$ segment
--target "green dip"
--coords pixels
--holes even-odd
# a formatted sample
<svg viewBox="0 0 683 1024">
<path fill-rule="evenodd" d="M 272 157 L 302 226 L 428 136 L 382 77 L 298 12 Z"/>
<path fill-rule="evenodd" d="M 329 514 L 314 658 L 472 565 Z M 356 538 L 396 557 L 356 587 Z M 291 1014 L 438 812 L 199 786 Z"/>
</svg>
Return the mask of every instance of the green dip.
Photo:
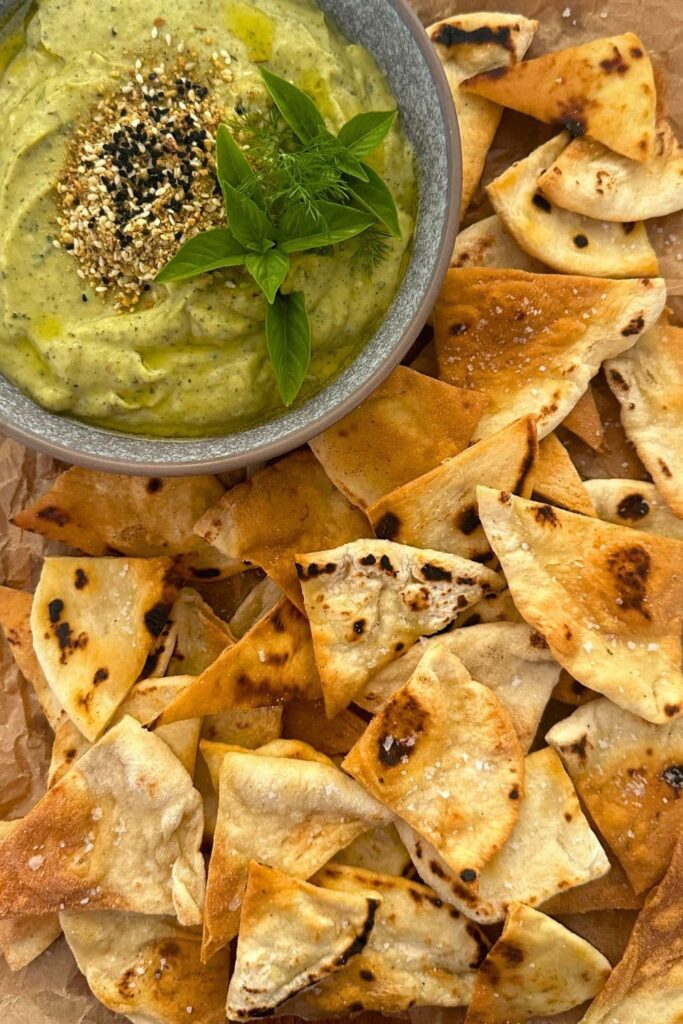
<svg viewBox="0 0 683 1024">
<path fill-rule="evenodd" d="M 192 55 L 192 78 L 205 83 L 222 118 L 267 108 L 267 95 L 257 70 L 260 61 L 310 94 L 333 131 L 360 111 L 393 109 L 397 103 L 370 53 L 346 41 L 311 0 L 174 0 L 173 4 L 131 0 L 111 0 L 102 7 L 85 0 L 40 0 L 22 35 L 6 32 L 0 53 L 0 370 L 44 407 L 122 431 L 162 436 L 193 436 L 233 430 L 269 418 L 283 409 L 264 343 L 265 300 L 243 269 L 218 271 L 182 284 L 148 285 L 138 305 L 122 310 L 107 290 L 98 292 L 79 270 L 79 260 L 60 243 L 60 182 L 74 134 L 104 98 L 121 90 L 140 59 L 145 70 Z M 283 291 L 304 290 L 313 333 L 313 360 L 298 402 L 312 394 L 343 368 L 367 341 L 388 308 L 401 282 L 413 229 L 415 170 L 411 145 L 396 125 L 370 160 L 389 186 L 399 209 L 402 238 L 389 240 L 389 256 L 372 270 L 355 258 L 353 241 L 325 254 L 309 253 L 295 257 Z"/>
</svg>

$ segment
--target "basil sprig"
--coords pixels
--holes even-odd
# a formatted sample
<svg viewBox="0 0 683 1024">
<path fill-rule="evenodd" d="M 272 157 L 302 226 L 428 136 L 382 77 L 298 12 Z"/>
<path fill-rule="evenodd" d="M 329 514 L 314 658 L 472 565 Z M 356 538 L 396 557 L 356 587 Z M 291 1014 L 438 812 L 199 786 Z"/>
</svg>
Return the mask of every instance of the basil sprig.
<svg viewBox="0 0 683 1024">
<path fill-rule="evenodd" d="M 311 330 L 303 292 L 283 292 L 290 265 L 291 254 L 334 246 L 377 226 L 400 238 L 399 216 L 389 187 L 364 160 L 384 140 L 395 120 L 398 111 L 362 113 L 350 119 L 334 137 L 312 99 L 288 81 L 261 67 L 261 75 L 272 100 L 297 145 L 283 149 L 282 164 L 284 168 L 298 167 L 287 189 L 278 188 L 271 175 L 259 173 L 259 167 L 236 141 L 234 132 L 224 123 L 219 126 L 216 143 L 217 176 L 223 196 L 228 227 L 206 230 L 189 239 L 155 277 L 160 284 L 185 280 L 218 269 L 243 265 L 266 297 L 266 347 L 284 405 L 290 406 L 300 391 L 310 364 Z"/>
</svg>

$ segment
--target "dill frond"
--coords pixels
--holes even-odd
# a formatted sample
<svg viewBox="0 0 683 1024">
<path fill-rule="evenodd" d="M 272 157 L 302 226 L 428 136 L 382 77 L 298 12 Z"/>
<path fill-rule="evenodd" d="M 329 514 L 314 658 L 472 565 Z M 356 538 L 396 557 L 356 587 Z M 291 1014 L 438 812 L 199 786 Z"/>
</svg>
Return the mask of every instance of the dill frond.
<svg viewBox="0 0 683 1024">
<path fill-rule="evenodd" d="M 370 227 L 355 239 L 355 249 L 351 261 L 352 265 L 367 273 L 371 273 L 383 262 L 387 259 L 391 252 L 390 235 L 380 227 Z"/>
</svg>

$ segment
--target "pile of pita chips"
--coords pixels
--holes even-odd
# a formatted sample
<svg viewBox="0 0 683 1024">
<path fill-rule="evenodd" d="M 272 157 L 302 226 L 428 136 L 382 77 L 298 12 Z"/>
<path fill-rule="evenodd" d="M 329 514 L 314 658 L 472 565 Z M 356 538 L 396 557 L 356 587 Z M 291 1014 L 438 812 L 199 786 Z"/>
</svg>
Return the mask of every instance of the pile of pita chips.
<svg viewBox="0 0 683 1024">
<path fill-rule="evenodd" d="M 683 540 L 683 521 L 671 512 L 654 485 L 643 481 L 619 479 L 593 479 L 585 482 L 585 487 L 589 494 L 599 517 L 609 522 L 619 525 L 629 526 L 635 529 Z"/>
</svg>

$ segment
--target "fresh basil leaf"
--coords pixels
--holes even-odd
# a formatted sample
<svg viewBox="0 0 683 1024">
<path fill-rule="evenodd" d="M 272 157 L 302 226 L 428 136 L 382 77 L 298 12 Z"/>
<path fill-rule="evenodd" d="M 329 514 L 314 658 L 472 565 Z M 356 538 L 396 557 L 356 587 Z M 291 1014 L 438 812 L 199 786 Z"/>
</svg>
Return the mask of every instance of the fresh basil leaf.
<svg viewBox="0 0 683 1024">
<path fill-rule="evenodd" d="M 368 175 L 362 163 L 354 156 L 349 152 L 340 147 L 339 152 L 335 153 L 334 160 L 343 173 L 360 180 L 366 182 L 368 181 Z"/>
<path fill-rule="evenodd" d="M 279 221 L 278 228 L 278 243 L 282 249 L 284 243 L 292 242 L 296 240 L 324 234 L 327 230 L 324 218 L 310 203 L 295 203 L 286 209 Z M 289 249 L 286 251 L 296 251 L 296 249 Z"/>
<path fill-rule="evenodd" d="M 290 259 L 288 255 L 277 248 L 273 248 L 262 254 L 252 254 L 246 257 L 246 265 L 247 269 L 266 296 L 268 302 L 272 303 L 278 290 L 286 278 L 290 265 Z"/>
<path fill-rule="evenodd" d="M 255 174 L 228 127 L 224 124 L 219 124 L 216 140 L 216 153 L 217 175 L 222 187 L 224 181 L 236 189 L 257 181 Z"/>
<path fill-rule="evenodd" d="M 280 247 L 284 252 L 293 253 L 337 244 L 359 234 L 375 223 L 377 218 L 372 214 L 352 207 L 325 201 L 319 201 L 316 205 L 316 209 L 324 219 L 325 227 L 323 231 L 310 235 L 280 241 Z"/>
<path fill-rule="evenodd" d="M 338 138 L 353 156 L 361 160 L 379 146 L 390 130 L 396 118 L 398 110 L 382 112 L 372 112 L 362 113 L 350 119 L 340 130 Z"/>
<path fill-rule="evenodd" d="M 317 136 L 326 131 L 324 120 L 311 98 L 293 84 L 269 71 L 263 67 L 259 67 L 260 73 L 275 104 L 286 122 L 303 143 L 307 143 Z"/>
<path fill-rule="evenodd" d="M 156 276 L 157 282 L 164 283 L 188 279 L 213 270 L 244 264 L 248 253 L 228 228 L 214 228 L 196 235 L 184 243 L 176 254 L 159 272 Z"/>
<path fill-rule="evenodd" d="M 396 206 L 390 190 L 378 174 L 368 164 L 362 164 L 368 175 L 368 183 L 353 181 L 348 185 L 350 193 L 375 215 L 376 219 L 382 222 L 394 236 L 401 237 L 401 233 Z"/>
<path fill-rule="evenodd" d="M 274 245 L 276 235 L 274 227 L 270 220 L 254 201 L 225 181 L 223 188 L 228 220 L 230 228 L 237 239 L 244 247 L 254 252 L 262 253 Z"/>
<path fill-rule="evenodd" d="M 305 305 L 305 298 L 303 292 L 294 292 L 288 295 L 276 294 L 273 303 L 268 305 L 266 316 L 266 338 L 268 351 L 283 402 L 287 406 L 291 405 L 300 390 L 310 363 L 311 347 L 311 338 L 310 325 Z"/>
</svg>

